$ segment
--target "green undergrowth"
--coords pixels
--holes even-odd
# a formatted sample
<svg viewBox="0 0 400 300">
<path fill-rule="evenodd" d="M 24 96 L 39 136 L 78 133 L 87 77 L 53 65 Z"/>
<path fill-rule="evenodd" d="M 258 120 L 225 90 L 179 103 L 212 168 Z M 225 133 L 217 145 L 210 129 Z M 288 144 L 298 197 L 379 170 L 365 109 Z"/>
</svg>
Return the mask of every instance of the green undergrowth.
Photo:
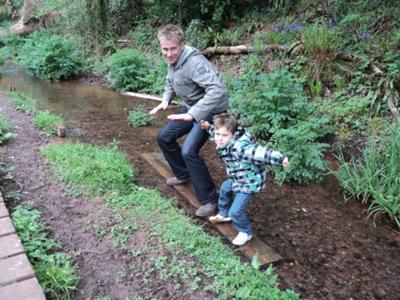
<svg viewBox="0 0 400 300">
<path fill-rule="evenodd" d="M 16 134 L 15 134 L 10 131 L 11 127 L 11 124 L 9 119 L 1 114 L 1 109 L 0 111 L 0 145 L 13 138 L 16 137 Z"/>
<path fill-rule="evenodd" d="M 172 268 L 158 275 L 166 280 L 175 276 L 182 278 L 192 278 L 196 285 L 191 285 L 191 289 L 196 290 L 201 281 L 200 277 L 195 274 L 199 272 L 211 278 L 212 282 L 207 289 L 216 294 L 218 299 L 300 299 L 293 291 L 281 291 L 277 286 L 277 277 L 273 275 L 271 266 L 265 271 L 261 272 L 247 264 L 242 264 L 233 251 L 222 244 L 219 238 L 209 236 L 202 227 L 194 224 L 192 220 L 177 209 L 173 201 L 160 195 L 157 191 L 136 186 L 132 182 L 133 170 L 127 163 L 123 155 L 116 148 L 101 148 L 78 144 L 71 145 L 51 145 L 43 150 L 43 154 L 53 167 L 57 177 L 69 185 L 70 189 L 83 189 L 91 195 L 102 195 L 108 208 L 114 211 L 112 218 L 114 226 L 95 229 L 99 235 L 111 235 L 116 246 L 126 245 L 131 235 L 145 224 L 147 236 L 157 235 L 162 238 L 163 243 L 172 254 L 181 252 L 185 255 L 199 261 L 202 265 L 195 268 L 192 261 L 188 260 L 186 265 L 178 260 L 161 255 L 154 261 L 153 270 L 161 270 L 163 266 Z"/>
<path fill-rule="evenodd" d="M 39 282 L 47 297 L 51 299 L 72 299 L 73 294 L 80 279 L 74 266 L 71 257 L 65 253 L 60 251 L 62 245 L 57 241 L 48 237 L 45 225 L 40 222 L 40 213 L 37 209 L 33 209 L 30 204 L 26 203 L 16 207 L 12 215 L 12 222 L 16 231 L 21 239 L 27 255 L 34 269 Z"/>
<path fill-rule="evenodd" d="M 352 158 L 347 163 L 342 155 L 339 156 L 339 170 L 333 173 L 338 179 L 345 191 L 347 198 L 358 198 L 364 203 L 368 204 L 368 210 L 369 216 L 375 217 L 381 214 L 389 216 L 394 222 L 399 229 L 400 227 L 400 159 L 400 125 L 396 123 L 390 126 L 382 127 L 378 131 L 380 142 L 377 143 L 378 137 L 371 138 L 367 146 L 363 151 L 362 156 L 358 158 Z"/>
<path fill-rule="evenodd" d="M 56 135 L 56 125 L 60 125 L 63 123 L 63 119 L 61 116 L 52 114 L 47 110 L 42 111 L 37 109 L 37 100 L 34 99 L 23 93 L 17 92 L 10 92 L 9 94 L 11 101 L 12 105 L 18 110 L 23 112 L 29 115 L 33 115 L 33 121 L 34 125 L 41 129 L 48 135 Z"/>
<path fill-rule="evenodd" d="M 128 121 L 131 126 L 135 128 L 148 125 L 150 124 L 150 117 L 148 113 L 143 105 L 139 105 L 139 106 L 134 109 L 135 110 L 130 111 L 128 117 Z"/>
</svg>

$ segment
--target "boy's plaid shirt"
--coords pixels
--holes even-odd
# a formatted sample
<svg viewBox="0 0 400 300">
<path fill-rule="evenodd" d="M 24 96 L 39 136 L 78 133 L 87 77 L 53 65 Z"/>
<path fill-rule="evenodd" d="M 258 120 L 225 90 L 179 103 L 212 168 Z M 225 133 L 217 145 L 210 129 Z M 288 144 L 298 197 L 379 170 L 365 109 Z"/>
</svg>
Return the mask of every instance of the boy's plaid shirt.
<svg viewBox="0 0 400 300">
<path fill-rule="evenodd" d="M 255 144 L 255 142 L 251 135 L 243 128 L 239 128 L 236 132 L 233 138 L 225 148 L 217 148 L 219 155 L 223 160 L 225 162 L 227 175 L 234 182 L 232 187 L 234 192 L 253 193 L 258 193 L 266 186 L 267 174 L 266 164 L 282 164 L 284 157 L 280 152 Z M 208 130 L 210 138 L 214 143 L 215 140 L 215 131 L 213 126 L 210 126 Z"/>
</svg>

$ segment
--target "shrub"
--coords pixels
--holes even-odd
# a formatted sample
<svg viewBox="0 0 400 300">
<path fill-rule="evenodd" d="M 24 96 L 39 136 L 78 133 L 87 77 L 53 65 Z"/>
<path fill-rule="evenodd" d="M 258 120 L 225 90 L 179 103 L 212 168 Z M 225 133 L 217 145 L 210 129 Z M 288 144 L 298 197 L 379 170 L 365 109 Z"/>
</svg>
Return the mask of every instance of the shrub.
<svg viewBox="0 0 400 300">
<path fill-rule="evenodd" d="M 309 57 L 313 58 L 319 61 L 323 61 L 328 60 L 332 58 L 336 52 L 339 44 L 339 38 L 337 34 L 333 31 L 329 30 L 327 26 L 317 23 L 304 29 L 303 36 L 304 47 Z"/>
<path fill-rule="evenodd" d="M 56 133 L 55 125 L 64 123 L 63 122 L 63 118 L 60 116 L 54 115 L 49 112 L 50 111 L 44 110 L 46 111 L 41 111 L 37 113 L 33 119 L 34 124 L 41 129 L 45 131 L 47 135 L 51 135 Z"/>
<path fill-rule="evenodd" d="M 128 121 L 130 125 L 136 128 L 137 127 L 145 126 L 149 124 L 150 122 L 150 117 L 148 113 L 142 104 L 135 109 L 134 110 L 129 112 Z"/>
<path fill-rule="evenodd" d="M 130 90 L 139 91 L 149 86 L 146 78 L 150 71 L 151 63 L 142 53 L 134 49 L 123 49 L 119 50 L 108 58 L 107 63 L 109 70 L 107 77 L 111 83 L 112 87 L 118 90 L 123 91 Z"/>
<path fill-rule="evenodd" d="M 310 103 L 303 89 L 302 82 L 292 73 L 285 69 L 280 69 L 269 74 L 265 74 L 254 71 L 254 68 L 250 67 L 243 76 L 229 81 L 231 93 L 231 103 L 230 112 L 238 116 L 241 124 L 248 127 L 251 132 L 262 142 L 270 141 L 271 147 L 283 152 L 293 162 L 288 170 L 275 169 L 275 178 L 280 181 L 293 181 L 303 184 L 314 180 L 321 181 L 326 169 L 323 152 L 329 146 L 318 141 L 333 129 L 328 124 L 328 117 L 313 116 L 316 111 L 315 106 Z"/>
<path fill-rule="evenodd" d="M 49 32 L 45 31 L 39 31 L 30 35 L 21 49 L 17 61 L 27 72 L 44 80 L 50 80 L 67 79 L 78 74 L 80 72 L 81 64 L 80 56 L 74 44 L 69 40 L 58 35 L 53 35 Z"/>
<path fill-rule="evenodd" d="M 394 221 L 398 228 L 400 228 L 400 176 L 400 126 L 397 122 L 388 129 L 379 130 L 379 140 L 375 137 L 371 138 L 369 144 L 364 150 L 360 158 L 353 158 L 347 163 L 342 155 L 339 156 L 339 170 L 332 172 L 338 179 L 345 191 L 346 195 L 355 198 L 361 198 L 363 203 L 369 203 L 368 212 L 370 217 L 381 214 L 387 214 Z"/>
</svg>

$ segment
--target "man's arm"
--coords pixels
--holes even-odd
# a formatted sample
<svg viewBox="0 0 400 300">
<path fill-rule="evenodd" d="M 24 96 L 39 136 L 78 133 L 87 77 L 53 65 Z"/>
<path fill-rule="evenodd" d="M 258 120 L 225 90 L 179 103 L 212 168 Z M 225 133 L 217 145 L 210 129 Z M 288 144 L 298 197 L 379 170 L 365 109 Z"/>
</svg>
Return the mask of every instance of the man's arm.
<svg viewBox="0 0 400 300">
<path fill-rule="evenodd" d="M 222 78 L 220 78 L 217 72 L 207 60 L 205 57 L 197 58 L 197 59 L 192 66 L 191 80 L 197 84 L 204 89 L 205 93 L 204 97 L 197 102 L 188 112 L 197 122 L 203 119 L 212 111 L 217 107 L 221 107 L 221 112 L 227 108 L 227 101 L 228 93 Z"/>
</svg>

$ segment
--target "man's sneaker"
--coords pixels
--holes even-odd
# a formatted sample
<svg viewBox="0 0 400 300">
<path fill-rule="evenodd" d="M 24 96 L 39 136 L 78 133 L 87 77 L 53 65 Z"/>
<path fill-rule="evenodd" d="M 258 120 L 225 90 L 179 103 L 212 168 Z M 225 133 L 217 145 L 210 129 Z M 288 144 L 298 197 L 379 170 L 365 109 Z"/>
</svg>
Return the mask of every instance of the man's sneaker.
<svg viewBox="0 0 400 300">
<path fill-rule="evenodd" d="M 229 217 L 225 217 L 221 215 L 218 213 L 217 215 L 209 217 L 209 221 L 214 224 L 228 222 L 232 221 L 233 220 Z"/>
<path fill-rule="evenodd" d="M 196 211 L 196 216 L 201 217 L 207 217 L 212 215 L 217 211 L 217 207 L 215 204 L 211 203 L 207 203 L 207 204 L 200 206 Z"/>
<path fill-rule="evenodd" d="M 171 178 L 167 178 L 166 184 L 171 186 L 178 185 L 186 184 L 189 180 L 190 179 L 179 179 L 176 177 L 169 177 Z"/>
<path fill-rule="evenodd" d="M 232 244 L 237 245 L 235 246 L 240 246 L 244 245 L 244 244 L 252 239 L 252 235 L 250 235 L 244 232 L 239 232 L 237 236 L 232 240 Z"/>
</svg>

